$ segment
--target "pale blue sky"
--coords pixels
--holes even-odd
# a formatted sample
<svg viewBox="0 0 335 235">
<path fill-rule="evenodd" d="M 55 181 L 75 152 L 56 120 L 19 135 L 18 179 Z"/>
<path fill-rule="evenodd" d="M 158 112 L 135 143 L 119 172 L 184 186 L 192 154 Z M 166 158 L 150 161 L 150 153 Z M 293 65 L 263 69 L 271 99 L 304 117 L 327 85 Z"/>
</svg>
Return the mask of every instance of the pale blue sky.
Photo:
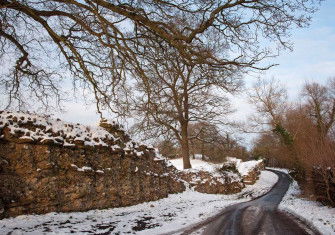
<svg viewBox="0 0 335 235">
<path fill-rule="evenodd" d="M 322 5 L 320 9 L 313 17 L 313 19 L 309 28 L 299 29 L 292 32 L 292 40 L 294 43 L 294 52 L 283 52 L 274 62 L 281 64 L 267 72 L 267 76 L 273 76 L 281 80 L 289 89 L 291 98 L 296 98 L 296 92 L 306 80 L 312 80 L 324 82 L 330 77 L 335 75 L 335 0 L 327 0 Z"/>
<path fill-rule="evenodd" d="M 301 88 L 306 81 L 315 81 L 325 83 L 328 78 L 335 76 L 335 0 L 326 0 L 321 6 L 318 12 L 313 17 L 310 27 L 292 31 L 292 35 L 291 40 L 294 45 L 293 51 L 282 51 L 278 57 L 270 61 L 279 65 L 272 68 L 259 76 L 263 78 L 271 78 L 273 77 L 281 81 L 288 89 L 289 97 L 292 101 L 299 99 L 300 92 Z M 252 107 L 245 101 L 246 97 L 243 95 L 235 99 L 234 103 L 238 111 L 234 116 L 243 120 L 252 112 Z M 245 80 L 247 90 L 255 82 L 256 78 L 248 77 Z"/>
<path fill-rule="evenodd" d="M 315 14 L 309 28 L 297 29 L 293 31 L 291 39 L 294 44 L 294 51 L 282 51 L 279 57 L 275 58 L 271 62 L 280 64 L 276 67 L 271 69 L 265 73 L 259 76 L 269 78 L 274 77 L 280 80 L 288 88 L 290 100 L 295 100 L 299 98 L 300 90 L 305 81 L 318 81 L 323 83 L 330 77 L 335 76 L 335 0 L 326 0 L 321 6 L 319 11 Z M 55 114 L 68 121 L 84 123 L 85 124 L 95 124 L 98 120 L 98 115 L 96 114 L 94 106 L 85 106 L 83 103 L 73 104 L 66 105 L 68 112 L 61 114 Z M 234 99 L 235 108 L 239 111 L 232 117 L 241 120 L 245 120 L 247 116 L 253 112 L 252 107 L 247 103 L 245 95 L 241 95 Z M 246 90 L 250 87 L 256 78 L 246 77 Z"/>
</svg>

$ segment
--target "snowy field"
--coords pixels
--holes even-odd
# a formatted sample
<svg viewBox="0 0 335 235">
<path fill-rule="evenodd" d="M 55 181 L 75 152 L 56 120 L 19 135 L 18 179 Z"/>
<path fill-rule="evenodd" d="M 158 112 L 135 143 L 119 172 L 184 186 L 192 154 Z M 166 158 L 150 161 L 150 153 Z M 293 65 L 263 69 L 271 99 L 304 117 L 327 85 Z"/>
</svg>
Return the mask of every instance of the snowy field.
<svg viewBox="0 0 335 235">
<path fill-rule="evenodd" d="M 229 195 L 219 195 L 199 193 L 189 190 L 179 194 L 172 194 L 167 198 L 152 202 L 144 203 L 138 205 L 127 207 L 102 210 L 92 210 L 87 212 L 65 213 L 51 213 L 44 215 L 26 215 L 0 220 L 0 234 L 6 234 L 12 232 L 11 235 L 20 234 L 65 234 L 69 233 L 84 234 L 160 234 L 167 233 L 179 230 L 201 221 L 209 217 L 214 215 L 224 208 L 230 205 L 246 201 L 265 193 L 270 190 L 277 180 L 277 176 L 273 173 L 268 171 L 262 171 L 259 179 L 256 184 L 247 186 L 243 191 L 237 194 Z"/>
<path fill-rule="evenodd" d="M 335 234 L 335 208 L 328 207 L 316 202 L 307 200 L 299 197 L 300 191 L 299 186 L 295 180 L 291 185 L 288 191 L 284 197 L 282 202 L 280 203 L 279 208 L 288 212 L 300 218 L 318 229 L 322 234 L 327 235 L 331 235 Z"/>
</svg>

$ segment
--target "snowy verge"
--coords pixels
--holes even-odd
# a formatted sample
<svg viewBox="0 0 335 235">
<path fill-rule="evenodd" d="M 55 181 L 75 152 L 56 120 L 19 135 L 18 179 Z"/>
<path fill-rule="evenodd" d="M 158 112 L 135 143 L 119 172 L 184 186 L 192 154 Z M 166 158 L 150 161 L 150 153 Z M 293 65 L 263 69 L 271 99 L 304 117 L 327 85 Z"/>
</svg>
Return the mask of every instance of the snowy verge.
<svg viewBox="0 0 335 235">
<path fill-rule="evenodd" d="M 44 215 L 26 215 L 0 220 L 0 232 L 6 234 L 12 232 L 12 234 L 65 234 L 69 233 L 84 234 L 94 233 L 131 234 L 160 234 L 169 232 L 179 230 L 204 220 L 209 217 L 213 216 L 226 207 L 235 204 L 248 201 L 265 193 L 270 190 L 277 181 L 277 177 L 274 173 L 267 171 L 262 171 L 259 180 L 253 185 L 249 185 L 245 188 L 240 193 L 229 195 L 205 194 L 189 190 L 182 193 L 169 195 L 168 197 L 157 201 L 144 203 L 138 205 L 127 207 L 102 210 L 92 210 L 87 212 L 67 213 L 51 213 Z"/>
<path fill-rule="evenodd" d="M 335 208 L 331 208 L 323 205 L 319 203 L 301 198 L 298 197 L 301 192 L 299 186 L 295 180 L 290 186 L 290 187 L 279 206 L 279 209 L 286 211 L 296 216 L 309 223 L 316 228 L 323 234 L 328 235 L 335 234 Z"/>
<path fill-rule="evenodd" d="M 247 185 L 240 193 L 240 197 L 248 198 L 251 200 L 255 198 L 259 197 L 265 194 L 271 190 L 273 186 L 277 183 L 278 179 L 278 177 L 275 173 L 268 171 L 261 171 L 259 178 L 259 180 L 257 180 L 255 184 L 251 185 Z"/>
</svg>

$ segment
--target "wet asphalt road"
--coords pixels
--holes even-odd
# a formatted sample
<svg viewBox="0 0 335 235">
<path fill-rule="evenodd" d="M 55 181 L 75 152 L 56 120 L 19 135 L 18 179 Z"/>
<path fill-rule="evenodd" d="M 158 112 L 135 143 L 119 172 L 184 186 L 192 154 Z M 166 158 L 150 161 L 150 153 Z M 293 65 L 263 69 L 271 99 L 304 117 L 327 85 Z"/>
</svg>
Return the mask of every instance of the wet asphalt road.
<svg viewBox="0 0 335 235">
<path fill-rule="evenodd" d="M 221 234 L 228 235 L 253 235 L 257 234 L 280 235 L 290 235 L 319 234 L 318 232 L 314 231 L 302 222 L 289 215 L 278 210 L 278 206 L 289 187 L 291 180 L 287 174 L 277 171 L 271 171 L 277 174 L 279 178 L 275 186 L 265 195 L 255 200 L 230 206 L 220 213 L 217 217 L 213 218 L 207 223 L 202 226 L 197 226 L 197 228 L 189 230 L 182 234 L 192 234 L 197 231 L 203 231 L 196 234 L 213 235 L 217 235 Z"/>
</svg>

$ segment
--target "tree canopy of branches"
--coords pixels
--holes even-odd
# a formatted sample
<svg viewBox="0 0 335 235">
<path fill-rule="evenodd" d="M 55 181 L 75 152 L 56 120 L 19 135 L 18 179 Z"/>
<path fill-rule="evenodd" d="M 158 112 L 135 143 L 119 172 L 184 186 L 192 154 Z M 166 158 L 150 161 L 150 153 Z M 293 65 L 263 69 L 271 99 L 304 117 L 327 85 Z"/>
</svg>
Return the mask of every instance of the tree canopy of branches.
<svg viewBox="0 0 335 235">
<path fill-rule="evenodd" d="M 131 108 L 139 119 L 137 126 L 141 133 L 154 138 L 164 135 L 173 135 L 180 144 L 184 161 L 184 168 L 191 168 L 189 157 L 189 139 L 191 139 L 189 132 L 189 123 L 201 121 L 212 124 L 224 122 L 224 118 L 231 110 L 229 102 L 225 95 L 226 92 L 232 92 L 238 89 L 239 85 L 238 73 L 234 71 L 217 69 L 207 65 L 187 65 L 172 51 L 167 48 L 158 48 L 147 52 L 147 63 L 141 67 L 146 72 L 146 77 L 139 77 L 134 87 L 136 97 Z"/>
<path fill-rule="evenodd" d="M 293 139 L 292 137 L 283 126 L 283 123 L 285 119 L 285 114 L 289 106 L 287 99 L 287 91 L 279 82 L 274 79 L 268 80 L 263 80 L 259 79 L 257 83 L 254 85 L 253 90 L 249 95 L 251 103 L 255 105 L 257 112 L 251 118 L 250 126 L 261 130 L 259 131 L 265 130 L 270 127 L 272 131 L 276 134 L 281 138 L 282 142 L 288 146 L 292 145 Z"/>
<path fill-rule="evenodd" d="M 263 44 L 262 40 L 270 40 L 285 48 L 290 47 L 287 37 L 292 27 L 305 27 L 320 0 L 206 0 L 172 1 L 156 0 L 34 0 L 0 0 L 0 56 L 2 63 L 0 82 L 2 93 L 8 96 L 9 104 L 16 100 L 25 101 L 24 95 L 29 92 L 41 101 L 47 102 L 50 95 L 59 99 L 61 88 L 60 78 L 72 77 L 70 81 L 88 88 L 92 91 L 97 101 L 97 108 L 105 104 L 110 110 L 117 85 L 121 85 L 129 75 L 146 76 L 141 66 L 146 63 L 142 56 L 153 46 L 155 47 L 163 45 L 176 51 L 178 57 L 191 67 L 200 64 L 228 70 L 246 69 L 267 69 L 272 65 L 261 67 L 259 62 L 277 53 Z M 212 50 L 215 43 L 217 50 Z"/>
<path fill-rule="evenodd" d="M 255 117 L 253 117 L 253 121 L 260 125 L 269 125 L 273 127 L 273 128 L 277 125 L 281 123 L 283 118 L 284 113 L 287 108 L 287 91 L 279 82 L 274 79 L 268 80 L 263 80 L 259 79 L 254 85 L 251 93 L 249 94 L 250 102 L 255 105 L 257 113 Z"/>
</svg>

